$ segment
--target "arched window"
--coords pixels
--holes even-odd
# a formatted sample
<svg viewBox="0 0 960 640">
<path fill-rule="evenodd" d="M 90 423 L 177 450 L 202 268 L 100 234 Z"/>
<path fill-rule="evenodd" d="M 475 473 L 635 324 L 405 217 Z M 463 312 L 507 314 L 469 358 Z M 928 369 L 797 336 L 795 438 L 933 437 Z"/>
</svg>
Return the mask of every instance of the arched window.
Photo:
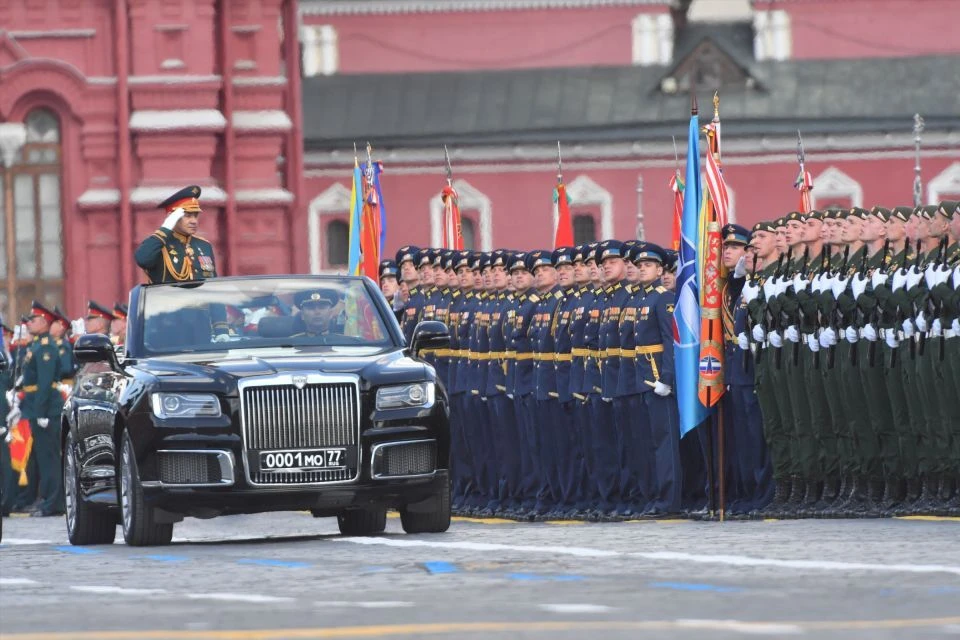
<svg viewBox="0 0 960 640">
<path fill-rule="evenodd" d="M 573 221 L 574 241 L 576 245 L 584 244 L 596 241 L 596 226 L 594 216 L 587 214 L 574 215 Z"/>
<path fill-rule="evenodd" d="M 467 217 L 461 217 L 461 231 L 463 238 L 463 246 L 465 250 L 476 250 L 476 228 L 473 220 Z"/>
<path fill-rule="evenodd" d="M 326 230 L 326 249 L 325 253 L 328 267 L 344 266 L 348 264 L 349 256 L 349 227 L 348 223 L 342 220 L 334 220 L 328 223 Z"/>
<path fill-rule="evenodd" d="M 0 274 L 4 279 L 11 275 L 15 290 L 14 306 L 19 314 L 29 310 L 32 298 L 42 301 L 50 308 L 64 305 L 63 286 L 63 254 L 61 204 L 61 137 L 59 120 L 51 110 L 39 108 L 30 112 L 25 119 L 26 135 L 25 142 L 12 167 L 6 170 L 0 165 L 0 172 L 7 171 L 2 182 L 7 187 L 12 187 L 13 211 L 6 211 L 5 225 L 12 222 L 14 233 L 13 264 L 4 264 Z"/>
</svg>

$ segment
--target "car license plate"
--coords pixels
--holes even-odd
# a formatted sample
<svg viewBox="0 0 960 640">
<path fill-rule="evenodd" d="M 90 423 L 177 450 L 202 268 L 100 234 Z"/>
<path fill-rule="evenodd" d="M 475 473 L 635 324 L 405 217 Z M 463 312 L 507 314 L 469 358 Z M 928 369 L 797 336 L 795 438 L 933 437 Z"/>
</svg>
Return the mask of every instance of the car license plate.
<svg viewBox="0 0 960 640">
<path fill-rule="evenodd" d="M 344 469 L 346 465 L 346 448 L 328 448 L 324 449 L 260 451 L 260 472 L 310 471 Z"/>
</svg>

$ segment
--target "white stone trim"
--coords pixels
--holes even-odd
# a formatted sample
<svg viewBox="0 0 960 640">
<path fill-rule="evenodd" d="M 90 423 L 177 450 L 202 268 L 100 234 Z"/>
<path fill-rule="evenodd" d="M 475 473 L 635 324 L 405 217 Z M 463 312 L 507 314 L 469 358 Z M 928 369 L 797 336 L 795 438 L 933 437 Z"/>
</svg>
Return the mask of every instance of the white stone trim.
<svg viewBox="0 0 960 640">
<path fill-rule="evenodd" d="M 235 76 L 232 81 L 235 86 L 284 86 L 287 82 L 287 78 L 283 76 Z"/>
<path fill-rule="evenodd" d="M 872 134 L 804 134 L 804 146 L 810 162 L 824 161 L 821 156 L 810 157 L 812 153 L 881 150 L 912 151 L 914 147 L 913 136 L 909 129 L 902 133 Z M 671 142 L 622 142 L 573 144 L 564 146 L 564 160 L 625 159 L 668 158 L 674 163 L 674 148 Z M 459 166 L 462 162 L 515 162 L 552 160 L 555 167 L 556 157 L 556 143 L 545 144 L 482 146 L 458 146 L 450 148 L 451 159 Z M 748 136 L 725 139 L 723 143 L 724 159 L 725 164 L 729 155 L 756 155 L 760 153 L 792 153 L 795 160 L 796 140 L 795 136 Z M 436 161 L 436 151 L 423 148 L 380 148 L 377 155 L 392 166 L 398 163 L 428 163 Z M 326 151 L 311 151 L 304 154 L 305 165 L 309 167 L 324 165 L 353 167 L 353 155 L 351 151 L 337 149 Z M 924 131 L 924 149 L 943 147 L 955 149 L 960 147 L 960 131 Z M 683 144 L 678 151 L 683 157 L 686 148 Z"/>
<path fill-rule="evenodd" d="M 580 175 L 566 185 L 566 190 L 571 202 L 571 217 L 576 213 L 572 209 L 577 206 L 590 205 L 596 205 L 600 207 L 600 236 L 598 240 L 614 238 L 613 197 L 610 192 L 586 175 Z M 556 207 L 554 208 L 553 227 L 554 233 L 558 224 Z"/>
<path fill-rule="evenodd" d="M 942 172 L 930 180 L 927 187 L 928 193 L 928 203 L 933 204 L 939 204 L 945 194 L 955 197 L 960 196 L 960 162 L 954 162 Z"/>
<path fill-rule="evenodd" d="M 160 67 L 165 70 L 174 69 L 180 69 L 186 67 L 185 62 L 180 59 L 170 58 L 162 61 Z"/>
<path fill-rule="evenodd" d="M 96 36 L 96 29 L 92 28 L 82 28 L 80 29 L 69 29 L 35 30 L 11 31 L 8 34 L 15 39 L 21 40 L 36 39 L 48 39 L 52 38 L 59 39 L 90 38 Z"/>
<path fill-rule="evenodd" d="M 116 85 L 117 81 L 118 81 L 116 76 L 88 76 L 86 79 L 88 84 L 97 85 Z"/>
<path fill-rule="evenodd" d="M 242 110 L 233 112 L 232 123 L 235 129 L 239 131 L 289 131 L 292 127 L 292 123 L 287 113 L 279 110 L 247 111 Z"/>
<path fill-rule="evenodd" d="M 164 186 L 139 186 L 133 189 L 130 196 L 131 203 L 137 205 L 150 205 L 155 207 L 161 202 L 184 187 L 183 184 Z M 200 198 L 201 209 L 205 204 L 220 205 L 226 203 L 226 193 L 219 186 L 202 186 Z"/>
<path fill-rule="evenodd" d="M 132 85 L 157 84 L 165 85 L 192 84 L 220 82 L 222 78 L 220 75 L 169 75 L 130 75 L 127 82 Z"/>
<path fill-rule="evenodd" d="M 480 251 L 489 251 L 493 250 L 492 236 L 493 212 L 490 198 L 464 180 L 458 178 L 452 182 L 459 196 L 459 205 L 461 212 L 477 211 L 479 219 L 479 229 Z M 429 203 L 431 230 L 431 247 L 443 247 L 443 214 L 444 206 L 439 193 L 432 197 Z"/>
<path fill-rule="evenodd" d="M 222 113 L 215 109 L 183 109 L 181 110 L 148 110 L 134 111 L 131 115 L 129 124 L 131 131 L 162 131 L 185 130 L 221 130 L 226 125 L 226 121 Z"/>
<path fill-rule="evenodd" d="M 352 206 L 351 199 L 351 189 L 338 182 L 336 182 L 313 199 L 308 206 L 308 236 L 310 263 L 310 272 L 315 275 L 323 272 L 322 264 L 321 219 L 324 215 L 335 215 L 350 214 Z"/>
<path fill-rule="evenodd" d="M 850 198 L 852 206 L 863 207 L 863 189 L 860 183 L 836 167 L 831 166 L 813 179 L 813 189 L 811 193 L 811 205 L 816 209 L 818 200 L 824 200 L 833 197 L 845 197 Z"/>
<path fill-rule="evenodd" d="M 670 6 L 674 0 L 300 0 L 299 11 L 302 16 L 317 16 L 371 14 L 444 13 L 506 11 L 537 9 L 592 8 L 608 6 Z"/>
<path fill-rule="evenodd" d="M 77 204 L 82 208 L 101 206 L 113 206 L 119 204 L 120 200 L 120 191 L 117 189 L 87 189 L 78 199 Z"/>
<path fill-rule="evenodd" d="M 265 188 L 261 189 L 239 189 L 235 190 L 234 195 L 235 201 L 240 205 L 290 204 L 293 200 L 293 194 L 282 188 Z"/>
</svg>

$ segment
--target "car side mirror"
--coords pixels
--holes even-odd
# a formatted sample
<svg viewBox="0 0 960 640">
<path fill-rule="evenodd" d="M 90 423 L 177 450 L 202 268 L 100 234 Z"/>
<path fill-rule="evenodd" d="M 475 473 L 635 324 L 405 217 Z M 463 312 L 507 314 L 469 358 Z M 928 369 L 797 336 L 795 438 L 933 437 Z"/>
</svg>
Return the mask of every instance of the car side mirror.
<svg viewBox="0 0 960 640">
<path fill-rule="evenodd" d="M 78 362 L 82 364 L 105 362 L 109 363 L 112 369 L 119 371 L 120 367 L 116 352 L 113 344 L 109 336 L 101 334 L 85 334 L 79 338 L 74 346 L 74 354 Z"/>
<path fill-rule="evenodd" d="M 450 347 L 450 340 L 449 329 L 444 323 L 437 321 L 422 321 L 415 326 L 413 333 L 410 346 L 410 350 L 413 355 L 418 355 L 423 349 L 445 349 Z"/>
</svg>

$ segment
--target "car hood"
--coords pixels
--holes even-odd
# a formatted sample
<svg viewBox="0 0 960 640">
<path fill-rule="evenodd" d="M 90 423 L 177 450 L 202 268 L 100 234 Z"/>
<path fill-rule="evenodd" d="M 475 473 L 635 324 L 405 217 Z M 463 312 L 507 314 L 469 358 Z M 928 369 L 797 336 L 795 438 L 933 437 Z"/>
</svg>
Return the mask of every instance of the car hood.
<svg viewBox="0 0 960 640">
<path fill-rule="evenodd" d="M 325 353 L 309 350 L 287 353 L 244 354 L 238 353 L 189 354 L 144 360 L 135 365 L 138 369 L 155 377 L 160 388 L 180 391 L 205 390 L 234 395 L 239 381 L 248 378 L 278 374 L 305 373 L 352 374 L 359 377 L 361 390 L 384 384 L 396 384 L 435 378 L 433 370 L 422 363 L 406 356 L 401 349 L 384 352 L 380 350 L 355 350 L 351 353 Z"/>
</svg>

